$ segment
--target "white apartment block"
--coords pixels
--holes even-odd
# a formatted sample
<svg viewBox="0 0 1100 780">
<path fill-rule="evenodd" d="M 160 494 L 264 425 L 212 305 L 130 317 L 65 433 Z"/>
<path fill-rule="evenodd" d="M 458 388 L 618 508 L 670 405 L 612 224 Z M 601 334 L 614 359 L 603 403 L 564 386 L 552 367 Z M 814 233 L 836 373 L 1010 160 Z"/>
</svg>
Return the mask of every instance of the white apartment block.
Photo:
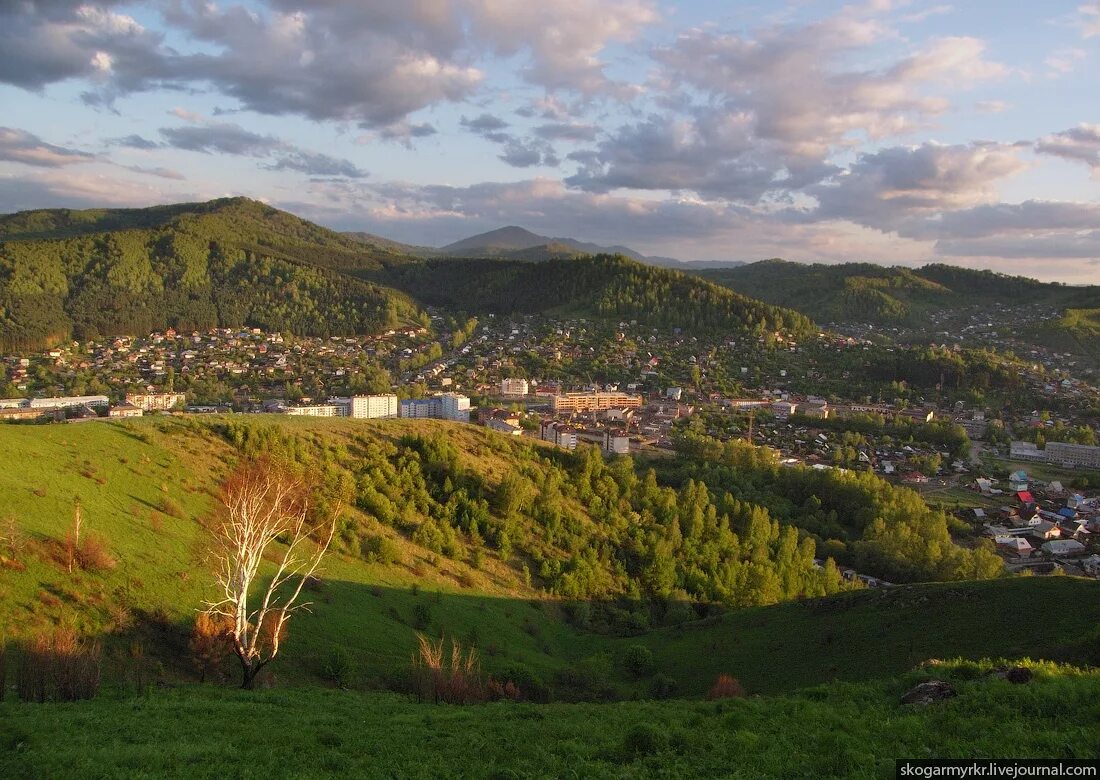
<svg viewBox="0 0 1100 780">
<path fill-rule="evenodd" d="M 282 413 L 293 416 L 326 417 L 333 417 L 337 416 L 337 405 L 333 404 L 316 404 L 312 405 L 290 406 L 282 407 Z"/>
<path fill-rule="evenodd" d="M 125 397 L 126 403 L 139 408 L 146 412 L 155 411 L 168 411 L 186 402 L 186 395 L 182 393 L 128 393 Z"/>
<path fill-rule="evenodd" d="M 443 419 L 462 422 L 469 422 L 470 418 L 470 401 L 469 397 L 455 393 L 445 393 L 440 396 L 441 402 L 441 415 Z"/>
<path fill-rule="evenodd" d="M 399 414 L 399 403 L 396 395 L 364 395 L 330 399 L 330 402 L 338 407 L 337 416 L 344 416 L 356 419 L 376 419 L 397 418 Z"/>
<path fill-rule="evenodd" d="M 39 398 L 31 399 L 25 408 L 38 409 L 60 409 L 84 406 L 95 408 L 109 406 L 109 399 L 102 395 L 93 395 L 91 396 Z"/>
<path fill-rule="evenodd" d="M 503 396 L 525 396 L 529 394 L 529 384 L 526 379 L 521 379 L 509 378 L 501 380 L 500 387 L 500 394 Z"/>
</svg>

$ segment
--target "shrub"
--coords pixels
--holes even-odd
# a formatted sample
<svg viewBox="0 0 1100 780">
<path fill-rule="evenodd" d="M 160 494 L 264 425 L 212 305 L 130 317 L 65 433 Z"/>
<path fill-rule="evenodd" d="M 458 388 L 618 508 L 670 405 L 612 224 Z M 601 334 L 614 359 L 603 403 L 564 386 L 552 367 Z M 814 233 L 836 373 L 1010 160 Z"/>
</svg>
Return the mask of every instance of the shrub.
<svg viewBox="0 0 1100 780">
<path fill-rule="evenodd" d="M 673 697 L 676 693 L 678 685 L 675 679 L 667 675 L 659 673 L 652 679 L 650 687 L 650 693 L 653 699 L 667 699 Z"/>
<path fill-rule="evenodd" d="M 168 496 L 163 496 L 158 503 L 158 509 L 164 514 L 170 517 L 181 519 L 184 517 L 184 511 L 180 504 Z"/>
<path fill-rule="evenodd" d="M 739 698 L 745 696 L 745 692 L 739 681 L 735 678 L 726 674 L 720 674 L 708 692 L 707 696 L 708 700 L 715 700 L 731 698 Z"/>
<path fill-rule="evenodd" d="M 390 538 L 380 535 L 368 535 L 360 538 L 359 542 L 360 556 L 369 562 L 374 562 L 386 565 L 390 565 L 402 562 L 403 555 L 400 546 Z"/>
<path fill-rule="evenodd" d="M 335 647 L 327 654 L 322 665 L 322 676 L 339 687 L 343 688 L 348 686 L 354 671 L 354 664 L 352 658 L 344 647 Z"/>
<path fill-rule="evenodd" d="M 623 656 L 623 665 L 627 672 L 633 677 L 637 679 L 652 673 L 654 666 L 654 658 L 652 653 L 647 647 L 640 645 L 631 645 L 625 652 Z"/>
<path fill-rule="evenodd" d="M 52 701 L 71 701 L 93 698 L 99 691 L 101 668 L 101 646 L 96 642 L 81 641 L 71 630 L 58 629 L 50 634 L 42 635 L 20 647 L 20 661 L 16 669 L 16 690 L 20 700 L 39 702 Z"/>
<path fill-rule="evenodd" d="M 635 724 L 628 730 L 623 740 L 623 753 L 630 757 L 637 758 L 656 754 L 666 749 L 668 745 L 667 735 L 655 726 L 647 723 Z"/>
<path fill-rule="evenodd" d="M 189 642 L 189 650 L 192 662 L 199 673 L 200 683 L 205 682 L 208 673 L 218 670 L 229 652 L 228 636 L 229 632 L 226 618 L 201 612 L 196 619 Z"/>
<path fill-rule="evenodd" d="M 83 536 L 75 548 L 74 553 L 75 561 L 80 568 L 86 571 L 102 571 L 114 568 L 116 561 L 110 553 L 107 542 L 103 537 L 93 533 L 89 533 Z"/>
<path fill-rule="evenodd" d="M 431 608 L 427 603 L 419 602 L 414 605 L 413 614 L 413 625 L 420 630 L 425 630 L 431 625 L 432 619 Z"/>
</svg>

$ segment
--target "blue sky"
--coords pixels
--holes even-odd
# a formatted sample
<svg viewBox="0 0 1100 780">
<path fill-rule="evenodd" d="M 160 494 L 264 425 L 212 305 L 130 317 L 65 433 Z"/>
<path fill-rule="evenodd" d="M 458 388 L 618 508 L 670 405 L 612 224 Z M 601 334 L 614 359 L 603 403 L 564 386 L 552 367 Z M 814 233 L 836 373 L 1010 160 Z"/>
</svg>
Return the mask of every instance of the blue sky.
<svg viewBox="0 0 1100 780">
<path fill-rule="evenodd" d="M 133 206 L 245 194 L 338 229 L 367 230 L 410 243 L 438 245 L 506 224 L 684 259 L 757 259 L 776 256 L 814 262 L 952 263 L 1071 282 L 1100 282 L 1100 11 L 1097 0 L 1035 3 L 909 1 L 732 3 L 637 0 L 408 0 L 396 4 L 337 0 L 169 0 L 11 0 L 0 5 L 0 212 L 42 207 Z"/>
</svg>

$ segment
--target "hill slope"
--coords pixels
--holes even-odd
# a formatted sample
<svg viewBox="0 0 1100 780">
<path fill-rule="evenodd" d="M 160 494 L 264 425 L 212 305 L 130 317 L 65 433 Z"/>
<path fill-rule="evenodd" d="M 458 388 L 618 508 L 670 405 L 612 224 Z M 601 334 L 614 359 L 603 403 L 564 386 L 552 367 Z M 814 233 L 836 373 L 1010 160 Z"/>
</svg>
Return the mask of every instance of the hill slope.
<svg viewBox="0 0 1100 780">
<path fill-rule="evenodd" d="M 204 330 L 212 327 L 250 325 L 311 335 L 371 332 L 415 314 L 415 308 L 405 297 L 343 273 L 408 260 L 402 255 L 365 245 L 255 201 L 235 198 L 196 204 L 181 204 L 144 209 L 52 210 L 26 212 L 0 217 L 0 349 L 32 349 L 67 339 L 142 333 L 167 327 Z"/>
<path fill-rule="evenodd" d="M 889 324 L 910 324 L 918 322 L 931 311 L 941 311 L 994 303 L 1049 305 L 1059 308 L 1100 303 L 1100 287 L 1074 287 L 1039 282 L 1033 279 L 940 265 L 928 265 L 921 268 L 888 267 L 866 263 L 850 263 L 837 265 L 805 264 L 776 260 L 767 260 L 732 269 L 700 272 L 703 277 L 747 295 L 778 305 L 794 308 L 820 321 Z"/>
<path fill-rule="evenodd" d="M 616 521 L 582 510 L 569 495 L 519 511 L 507 523 L 517 551 L 505 557 L 491 540 L 479 548 L 466 532 L 437 544 L 443 529 L 423 507 L 425 496 L 409 487 L 422 480 L 474 487 L 465 468 L 477 468 L 496 497 L 509 475 L 526 474 L 547 491 L 560 479 L 549 466 L 565 454 L 541 445 L 525 458 L 510 439 L 477 428 L 426 421 L 353 422 L 288 418 L 243 424 L 222 420 L 168 419 L 58 426 L 1 426 L 0 448 L 8 457 L 0 481 L 6 503 L 0 521 L 17 528 L 28 542 L 16 553 L 0 548 L 0 618 L 8 639 L 27 637 L 56 625 L 69 625 L 122 651 L 137 641 L 175 677 L 192 674 L 186 651 L 188 628 L 209 587 L 209 576 L 196 557 L 200 518 L 209 513 L 216 485 L 239 448 L 277 451 L 278 442 L 325 462 L 347 462 L 361 486 L 383 467 L 378 451 L 400 469 L 379 476 L 405 497 L 389 519 L 385 503 L 367 491 L 352 509 L 320 583 L 311 590 L 312 613 L 296 618 L 284 657 L 272 668 L 281 679 L 314 680 L 335 648 L 343 648 L 354 662 L 353 685 L 386 684 L 403 677 L 419 630 L 479 644 L 488 670 L 539 682 L 559 698 L 619 695 L 648 690 L 653 680 L 627 675 L 620 663 L 626 648 L 637 643 L 652 649 L 657 671 L 673 679 L 678 694 L 702 694 L 718 673 L 734 672 L 752 692 L 786 691 L 832 679 L 859 680 L 897 674 L 931 657 L 1027 656 L 1077 662 L 1098 660 L 1099 584 L 1070 578 L 1020 579 L 905 587 L 885 592 L 865 591 L 730 612 L 695 621 L 712 609 L 669 600 L 662 606 L 621 597 L 587 603 L 548 594 L 544 587 L 606 576 L 585 561 L 584 549 L 601 556 L 613 554 L 609 541 Z M 85 533 L 101 535 L 116 566 L 66 572 L 60 547 L 78 497 L 84 509 Z M 438 456 L 402 448 L 402 442 L 442 434 L 452 443 L 457 462 L 440 474 Z M 547 550 L 546 560 L 563 563 L 559 572 L 542 568 L 521 550 Z M 1042 615 L 1041 631 L 1004 619 L 1004 614 Z M 492 540 L 502 520 L 495 507 L 477 532 Z M 528 584 L 520 561 L 528 563 L 535 582 Z"/>
<path fill-rule="evenodd" d="M 621 256 L 599 255 L 574 258 L 551 258 L 537 265 L 515 261 L 476 259 L 433 259 L 417 264 L 392 267 L 382 274 L 368 276 L 396 287 L 427 303 L 475 311 L 532 313 L 549 312 L 613 319 L 636 319 L 643 322 L 671 327 L 713 329 L 735 332 L 783 330 L 797 334 L 809 333 L 813 326 L 808 319 L 788 309 L 768 305 L 683 273 L 649 266 Z"/>
</svg>

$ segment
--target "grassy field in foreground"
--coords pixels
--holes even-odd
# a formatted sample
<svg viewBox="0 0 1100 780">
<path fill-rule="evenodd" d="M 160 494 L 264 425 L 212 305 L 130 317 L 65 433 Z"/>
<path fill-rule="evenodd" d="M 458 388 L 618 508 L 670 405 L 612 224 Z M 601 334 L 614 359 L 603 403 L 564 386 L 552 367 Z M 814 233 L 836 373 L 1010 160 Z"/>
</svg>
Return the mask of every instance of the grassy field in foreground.
<svg viewBox="0 0 1100 780">
<path fill-rule="evenodd" d="M 616 704 L 493 704 L 464 707 L 419 704 L 390 694 L 362 694 L 321 689 L 244 692 L 196 686 L 160 692 L 142 698 L 42 705 L 0 704 L 0 775 L 7 778 L 220 777 L 576 777 L 893 778 L 895 758 L 958 757 L 1094 758 L 1100 755 L 1100 672 L 1036 664 L 1036 678 L 1019 687 L 984 675 L 989 664 L 945 664 L 885 681 L 821 686 L 796 695 L 703 702 L 627 702 Z M 899 704 L 900 697 L 913 683 L 934 676 L 954 682 L 958 697 L 923 707 Z"/>
</svg>

